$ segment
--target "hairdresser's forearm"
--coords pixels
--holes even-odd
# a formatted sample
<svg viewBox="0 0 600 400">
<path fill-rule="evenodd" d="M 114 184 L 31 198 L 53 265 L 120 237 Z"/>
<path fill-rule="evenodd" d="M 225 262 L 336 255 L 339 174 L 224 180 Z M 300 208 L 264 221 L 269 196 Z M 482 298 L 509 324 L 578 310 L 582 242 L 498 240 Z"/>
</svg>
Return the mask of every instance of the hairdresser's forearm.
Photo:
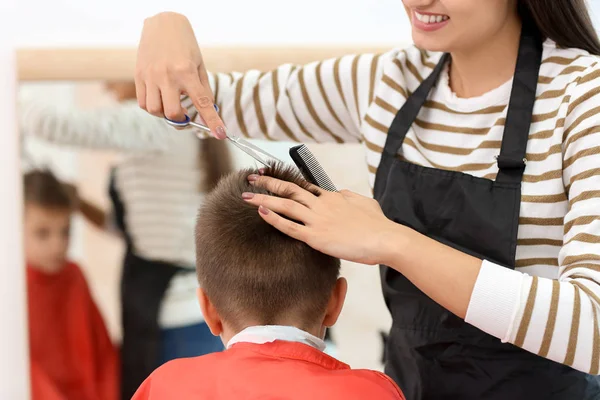
<svg viewBox="0 0 600 400">
<path fill-rule="evenodd" d="M 116 106 L 100 108 L 90 110 L 82 109 L 76 106 L 61 106 L 44 99 L 37 98 L 27 94 L 19 94 L 19 126 L 22 134 L 51 142 L 55 144 L 89 148 L 94 149 L 108 149 L 134 151 L 165 151 L 169 148 L 177 133 L 160 119 L 147 114 L 134 103 L 121 104 Z"/>
<path fill-rule="evenodd" d="M 483 261 L 442 244 L 402 225 L 396 224 L 391 230 L 392 234 L 382 245 L 382 262 L 401 273 L 423 292 L 438 303 L 461 318 L 465 318 L 472 292 Z"/>
<path fill-rule="evenodd" d="M 79 210 L 84 217 L 88 221 L 97 228 L 103 230 L 107 227 L 107 220 L 106 213 L 99 207 L 92 203 L 85 200 L 86 199 L 79 198 L 78 200 Z"/>
</svg>

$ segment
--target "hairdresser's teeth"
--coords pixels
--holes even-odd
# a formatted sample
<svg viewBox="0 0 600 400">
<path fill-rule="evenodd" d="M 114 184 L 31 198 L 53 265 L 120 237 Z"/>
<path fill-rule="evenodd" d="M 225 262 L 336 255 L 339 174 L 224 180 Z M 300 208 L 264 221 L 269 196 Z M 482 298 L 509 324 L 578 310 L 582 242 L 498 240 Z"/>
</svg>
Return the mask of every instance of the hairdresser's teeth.
<svg viewBox="0 0 600 400">
<path fill-rule="evenodd" d="M 427 24 L 440 23 L 449 19 L 449 17 L 445 15 L 437 15 L 421 14 L 415 11 L 415 15 L 417 19 L 418 20 L 422 22 Z"/>
</svg>

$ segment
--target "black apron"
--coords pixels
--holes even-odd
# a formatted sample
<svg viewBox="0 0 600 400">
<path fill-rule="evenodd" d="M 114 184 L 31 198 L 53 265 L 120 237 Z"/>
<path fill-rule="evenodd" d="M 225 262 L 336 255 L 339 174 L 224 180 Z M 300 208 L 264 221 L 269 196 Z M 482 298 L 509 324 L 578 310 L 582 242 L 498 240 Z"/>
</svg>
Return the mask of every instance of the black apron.
<svg viewBox="0 0 600 400">
<path fill-rule="evenodd" d="M 444 55 L 438 65 L 398 112 L 389 130 L 375 182 L 374 193 L 387 217 L 442 243 L 466 253 L 514 269 L 521 196 L 521 182 L 525 167 L 526 148 L 535 99 L 537 82 L 542 53 L 542 38 L 524 24 L 500 154 L 497 159 L 499 172 L 495 181 L 456 172 L 418 166 L 399 159 L 397 155 L 405 137 L 449 57 Z M 400 386 L 408 400 L 433 399 L 469 400 L 475 399 L 522 400 L 571 400 L 600 399 L 600 379 L 548 360 L 501 341 L 468 324 L 432 300 L 398 272 L 382 264 L 381 275 L 384 298 L 394 320 L 386 346 L 386 371 Z"/>
<path fill-rule="evenodd" d="M 117 225 L 124 235 L 127 247 L 124 262 L 121 283 L 122 328 L 123 338 L 121 353 L 121 396 L 123 400 L 130 399 L 141 384 L 160 364 L 161 334 L 158 322 L 158 314 L 164 294 L 173 276 L 184 269 L 173 264 L 148 260 L 134 254 L 132 241 L 125 224 L 125 209 L 115 184 L 115 176 L 114 171 L 111 178 L 109 193 L 112 201 Z"/>
</svg>

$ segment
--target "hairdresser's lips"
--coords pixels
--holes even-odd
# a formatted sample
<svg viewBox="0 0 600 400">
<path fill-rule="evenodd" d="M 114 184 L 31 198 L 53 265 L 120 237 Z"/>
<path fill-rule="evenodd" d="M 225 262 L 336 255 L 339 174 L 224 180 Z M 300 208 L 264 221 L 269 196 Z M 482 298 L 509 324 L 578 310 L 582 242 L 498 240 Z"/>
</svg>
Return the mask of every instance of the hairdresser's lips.
<svg viewBox="0 0 600 400">
<path fill-rule="evenodd" d="M 414 27 L 418 29 L 423 31 L 430 32 L 438 30 L 442 28 L 447 25 L 450 19 L 447 15 L 441 14 L 428 13 L 426 12 L 413 10 L 412 15 L 412 23 Z"/>
</svg>

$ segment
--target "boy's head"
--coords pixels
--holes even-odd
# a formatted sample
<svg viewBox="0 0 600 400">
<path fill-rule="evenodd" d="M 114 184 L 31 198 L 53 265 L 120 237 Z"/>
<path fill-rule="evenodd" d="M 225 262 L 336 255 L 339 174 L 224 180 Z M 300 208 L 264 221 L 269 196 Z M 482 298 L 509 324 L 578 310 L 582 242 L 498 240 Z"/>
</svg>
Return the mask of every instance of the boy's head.
<svg viewBox="0 0 600 400">
<path fill-rule="evenodd" d="M 200 285 L 199 296 L 204 315 L 214 334 L 226 337 L 252 325 L 292 325 L 319 336 L 323 335 L 326 327 L 334 324 L 341 310 L 346 292 L 346 281 L 339 278 L 340 260 L 316 251 L 305 244 L 285 235 L 269 225 L 260 217 L 256 208 L 242 200 L 243 192 L 269 193 L 248 183 L 247 176 L 258 171 L 247 169 L 227 175 L 207 197 L 199 212 L 196 228 L 196 245 L 197 273 Z M 293 182 L 304 188 L 310 187 L 295 168 L 277 165 L 266 170 L 265 175 Z"/>
<path fill-rule="evenodd" d="M 66 259 L 69 242 L 70 220 L 73 205 L 72 197 L 66 186 L 59 181 L 51 172 L 38 170 L 25 174 L 23 183 L 25 207 L 24 226 L 24 240 L 26 261 L 31 266 L 49 273 L 57 272 L 64 266 Z"/>
</svg>

